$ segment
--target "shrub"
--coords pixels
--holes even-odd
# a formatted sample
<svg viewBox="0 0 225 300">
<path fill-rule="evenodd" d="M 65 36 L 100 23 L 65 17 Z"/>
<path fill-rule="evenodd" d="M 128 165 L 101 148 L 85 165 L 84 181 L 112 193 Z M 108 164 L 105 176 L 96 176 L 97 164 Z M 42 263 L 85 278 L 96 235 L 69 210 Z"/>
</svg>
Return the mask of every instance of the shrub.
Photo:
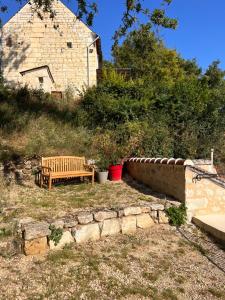
<svg viewBox="0 0 225 300">
<path fill-rule="evenodd" d="M 173 206 L 167 209 L 166 212 L 169 218 L 170 224 L 172 224 L 174 226 L 178 226 L 178 227 L 184 224 L 185 224 L 186 220 L 186 208 L 184 204 L 182 204 L 178 207 Z"/>
</svg>

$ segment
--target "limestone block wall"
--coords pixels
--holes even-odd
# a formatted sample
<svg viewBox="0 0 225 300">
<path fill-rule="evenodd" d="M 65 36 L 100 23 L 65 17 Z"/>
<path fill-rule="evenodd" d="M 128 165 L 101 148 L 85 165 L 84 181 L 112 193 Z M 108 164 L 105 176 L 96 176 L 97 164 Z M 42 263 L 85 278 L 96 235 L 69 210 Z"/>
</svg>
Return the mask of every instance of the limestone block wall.
<svg viewBox="0 0 225 300">
<path fill-rule="evenodd" d="M 192 168 L 187 166 L 185 173 L 185 202 L 188 209 L 189 220 L 193 216 L 198 216 L 212 214 L 225 214 L 225 182 L 217 178 L 203 178 L 199 180 L 195 179 L 197 175 L 203 174 L 200 169 Z"/>
<path fill-rule="evenodd" d="M 155 191 L 172 196 L 186 205 L 188 219 L 190 222 L 193 216 L 197 216 L 211 214 L 225 214 L 225 182 L 218 178 L 214 167 L 208 163 L 197 161 L 195 162 L 187 160 L 163 159 L 130 158 L 126 163 L 129 174 L 137 180 L 151 187 Z"/>
<path fill-rule="evenodd" d="M 155 191 L 165 194 L 169 195 L 183 202 L 185 201 L 185 166 L 183 165 L 168 164 L 160 163 L 160 161 L 156 162 L 147 161 L 141 160 L 143 161 L 132 161 L 126 162 L 128 173 L 135 179 L 151 187 Z"/>
<path fill-rule="evenodd" d="M 149 205 L 125 207 L 123 207 L 116 209 L 104 209 L 95 211 L 87 210 L 76 215 L 72 216 L 66 216 L 62 218 L 48 222 L 44 222 L 36 221 L 31 218 L 25 218 L 18 221 L 17 230 L 18 237 L 21 242 L 23 252 L 27 255 L 31 255 L 44 254 L 50 250 L 62 249 L 66 244 L 75 243 L 83 243 L 89 241 L 95 241 L 108 236 L 115 235 L 120 233 L 125 234 L 130 234 L 134 232 L 139 228 L 144 229 L 148 228 L 157 224 L 165 224 L 169 222 L 166 214 L 164 205 L 153 203 L 149 203 Z M 57 234 L 58 236 L 61 231 L 61 236 L 59 240 L 54 240 L 54 230 L 59 230 Z"/>
<path fill-rule="evenodd" d="M 72 88 L 75 92 L 80 91 L 87 85 L 88 78 L 87 59 L 87 48 L 95 39 L 97 35 L 90 30 L 83 22 L 79 21 L 73 13 L 60 1 L 55 0 L 53 3 L 53 9 L 56 14 L 54 18 L 51 18 L 49 13 L 42 13 L 42 20 L 34 11 L 34 7 L 28 3 L 13 17 L 4 25 L 1 31 L 2 45 L 2 61 L 1 65 L 4 77 L 7 83 L 14 86 L 23 85 L 27 84 L 30 88 L 42 88 L 48 92 L 55 91 L 64 91 L 68 88 Z M 89 60 L 89 69 L 90 85 L 96 85 L 96 71 L 99 67 L 99 56 L 97 44 L 95 43 L 90 47 Z M 41 72 L 32 72 L 23 77 L 20 73 L 28 70 L 38 68 L 43 66 L 48 66 L 54 81 L 50 80 L 47 73 L 41 74 Z M 44 77 L 44 85 L 38 81 L 39 77 Z"/>
</svg>

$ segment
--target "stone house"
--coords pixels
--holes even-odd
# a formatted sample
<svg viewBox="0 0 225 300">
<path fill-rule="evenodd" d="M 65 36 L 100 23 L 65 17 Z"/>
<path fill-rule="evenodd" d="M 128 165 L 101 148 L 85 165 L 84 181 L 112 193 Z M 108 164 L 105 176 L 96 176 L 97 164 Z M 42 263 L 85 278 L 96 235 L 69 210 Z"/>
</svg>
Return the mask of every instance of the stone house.
<svg viewBox="0 0 225 300">
<path fill-rule="evenodd" d="M 94 86 L 97 82 L 97 70 L 101 68 L 102 55 L 101 50 L 101 44 L 99 36 L 92 31 L 81 21 L 59 0 L 55 0 L 52 7 L 53 13 L 45 13 L 37 11 L 31 1 L 26 4 L 5 24 L 1 30 L 1 69 L 3 77 L 6 83 L 11 86 L 22 86 L 26 85 L 30 88 L 37 89 L 42 89 L 47 92 L 61 96 L 68 89 L 76 93 L 88 86 Z"/>
</svg>

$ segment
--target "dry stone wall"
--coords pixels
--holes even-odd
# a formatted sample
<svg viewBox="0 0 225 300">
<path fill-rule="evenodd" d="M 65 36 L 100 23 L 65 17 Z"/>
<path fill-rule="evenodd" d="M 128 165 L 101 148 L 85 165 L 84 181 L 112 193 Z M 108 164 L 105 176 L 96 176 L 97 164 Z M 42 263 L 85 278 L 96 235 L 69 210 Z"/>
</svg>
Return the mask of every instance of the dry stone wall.
<svg viewBox="0 0 225 300">
<path fill-rule="evenodd" d="M 40 165 L 40 157 L 36 156 L 30 157 L 21 157 L 19 156 L 7 161 L 4 161 L 0 166 L 0 171 L 1 175 L 5 178 L 8 184 L 15 182 L 20 184 L 24 184 L 33 182 L 34 176 L 36 174 L 38 174 Z"/>
<path fill-rule="evenodd" d="M 139 228 L 144 229 L 148 228 L 157 224 L 165 224 L 169 222 L 166 214 L 164 205 L 158 204 L 150 204 L 142 206 L 136 206 L 114 209 L 104 209 L 96 211 L 89 211 L 81 212 L 73 216 L 65 216 L 64 218 L 50 222 L 42 222 L 36 221 L 30 218 L 26 218 L 19 221 L 17 227 L 17 234 L 20 240 L 22 240 L 22 250 L 27 255 L 33 255 L 44 254 L 51 250 L 62 249 L 66 244 L 75 243 L 82 243 L 90 241 L 96 241 L 102 238 L 120 233 L 125 234 L 130 234 L 134 232 Z M 58 230 L 61 235 L 60 239 L 56 243 L 54 240 L 54 230 Z"/>
</svg>

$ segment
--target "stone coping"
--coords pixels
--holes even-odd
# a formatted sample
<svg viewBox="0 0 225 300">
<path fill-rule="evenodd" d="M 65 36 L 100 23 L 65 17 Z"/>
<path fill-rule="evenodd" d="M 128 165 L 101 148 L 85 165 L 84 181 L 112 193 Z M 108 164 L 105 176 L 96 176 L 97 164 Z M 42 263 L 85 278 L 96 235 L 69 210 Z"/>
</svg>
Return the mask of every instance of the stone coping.
<svg viewBox="0 0 225 300">
<path fill-rule="evenodd" d="M 186 165 L 194 166 L 194 165 L 193 161 L 189 159 L 175 158 L 160 158 L 162 157 L 154 158 L 147 158 L 141 157 L 143 158 L 134 157 L 129 158 L 125 159 L 125 162 L 129 163 L 133 162 L 138 163 L 156 164 L 167 165 L 177 165 L 188 166 Z"/>
<path fill-rule="evenodd" d="M 169 221 L 164 209 L 168 207 L 168 202 L 165 208 L 164 204 L 150 203 L 146 205 L 130 206 L 114 209 L 107 209 L 83 211 L 78 213 L 75 215 L 70 215 L 57 219 L 49 221 L 37 221 L 29 217 L 19 220 L 17 226 L 17 235 L 22 241 L 22 250 L 27 255 L 45 254 L 48 250 L 61 249 L 67 244 L 74 243 L 81 243 L 89 241 L 95 241 L 107 236 L 121 233 L 124 234 L 129 234 L 136 231 L 138 228 L 145 229 L 157 224 L 167 224 Z M 56 242 L 54 238 L 54 232 L 60 236 Z"/>
</svg>

